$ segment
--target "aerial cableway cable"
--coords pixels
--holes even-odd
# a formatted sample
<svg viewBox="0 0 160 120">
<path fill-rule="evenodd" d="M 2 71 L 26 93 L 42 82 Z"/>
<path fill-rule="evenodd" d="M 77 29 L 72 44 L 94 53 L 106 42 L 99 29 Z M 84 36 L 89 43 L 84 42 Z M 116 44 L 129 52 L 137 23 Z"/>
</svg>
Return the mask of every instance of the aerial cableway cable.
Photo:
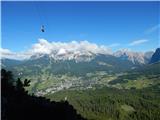
<svg viewBox="0 0 160 120">
<path fill-rule="evenodd" d="M 38 19 L 38 21 L 40 25 L 40 30 L 41 32 L 45 32 L 46 31 L 45 28 L 45 24 L 43 23 L 46 23 L 45 17 L 44 13 L 46 13 L 42 10 L 45 8 L 42 8 L 42 5 L 44 4 L 42 4 L 38 2 L 37 3 L 36 2 L 34 6 L 36 14 Z"/>
</svg>

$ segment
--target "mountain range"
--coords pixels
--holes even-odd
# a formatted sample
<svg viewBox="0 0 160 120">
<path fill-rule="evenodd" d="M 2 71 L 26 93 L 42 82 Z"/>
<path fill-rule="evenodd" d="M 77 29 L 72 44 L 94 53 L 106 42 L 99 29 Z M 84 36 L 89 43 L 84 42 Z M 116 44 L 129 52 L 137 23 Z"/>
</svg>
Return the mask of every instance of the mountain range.
<svg viewBox="0 0 160 120">
<path fill-rule="evenodd" d="M 145 66 L 148 64 L 152 64 L 159 61 L 160 56 L 159 52 L 159 48 L 154 52 L 148 52 L 144 53 L 134 52 L 127 50 L 121 50 L 116 52 L 112 54 L 108 53 L 102 54 L 98 53 L 94 53 L 87 51 L 83 51 L 82 53 L 78 52 L 68 52 L 65 50 L 55 51 L 49 54 L 43 54 L 41 53 L 32 55 L 29 59 L 21 60 L 5 59 L 7 58 L 1 60 L 1 64 L 2 68 L 13 71 L 14 75 L 21 78 L 27 78 L 31 80 L 31 85 L 29 89 L 33 92 L 38 93 L 38 95 L 45 94 L 49 91 L 55 92 L 65 88 L 83 89 L 92 87 L 96 85 L 100 85 L 113 86 L 108 84 L 109 82 L 114 80 L 119 79 L 119 75 L 124 75 L 129 73 L 127 72 L 143 68 Z"/>
<path fill-rule="evenodd" d="M 67 52 L 66 50 L 62 49 L 61 50 L 52 52 L 53 53 L 47 54 L 39 53 L 32 55 L 29 59 L 21 60 L 6 59 L 2 59 L 2 68 L 13 69 L 14 71 L 18 71 L 18 74 L 27 70 L 23 70 L 26 69 L 31 72 L 23 73 L 24 74 L 34 74 L 38 72 L 39 73 L 42 69 L 46 69 L 50 74 L 62 74 L 69 73 L 77 75 L 83 75 L 92 71 L 92 72 L 97 71 L 106 71 L 109 73 L 122 72 L 128 70 L 130 70 L 143 65 L 149 63 L 151 58 L 153 54 L 153 52 L 148 52 L 144 53 L 134 52 L 127 50 L 121 50 L 116 52 L 112 54 L 107 53 L 103 54 L 98 53 L 96 54 L 89 51 L 83 51 L 80 53 L 79 51 L 73 52 Z"/>
<path fill-rule="evenodd" d="M 68 51 L 62 48 L 58 50 L 53 50 L 52 52 L 48 53 L 33 53 L 28 59 L 24 59 L 20 61 L 15 58 L 10 60 L 12 60 L 11 64 L 12 62 L 16 62 L 17 64 L 18 60 L 19 62 L 32 60 L 41 59 L 43 57 L 47 57 L 56 61 L 74 60 L 76 63 L 81 62 L 89 62 L 96 58 L 96 57 L 101 55 L 106 56 L 116 57 L 117 59 L 126 60 L 127 60 L 133 63 L 134 64 L 144 64 L 149 63 L 152 56 L 154 52 L 153 51 L 149 51 L 144 53 L 140 52 L 134 52 L 127 49 L 122 49 L 113 53 L 107 52 L 97 52 L 86 50 L 82 50 Z M 3 52 L 1 55 L 2 57 L 3 62 L 5 60 L 3 59 L 9 60 L 8 56 L 3 56 Z"/>
</svg>

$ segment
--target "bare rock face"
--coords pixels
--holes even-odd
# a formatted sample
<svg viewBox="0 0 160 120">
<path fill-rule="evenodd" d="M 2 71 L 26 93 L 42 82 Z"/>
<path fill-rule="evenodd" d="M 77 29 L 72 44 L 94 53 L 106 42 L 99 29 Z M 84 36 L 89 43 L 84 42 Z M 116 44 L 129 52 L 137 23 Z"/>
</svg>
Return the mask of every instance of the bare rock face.
<svg viewBox="0 0 160 120">
<path fill-rule="evenodd" d="M 122 49 L 124 50 L 120 50 L 112 54 L 115 56 L 121 59 L 126 59 L 130 61 L 135 64 L 144 64 L 148 63 L 153 53 L 154 52 L 150 51 L 145 53 L 140 52 L 136 52 L 130 51 L 126 49 Z"/>
</svg>

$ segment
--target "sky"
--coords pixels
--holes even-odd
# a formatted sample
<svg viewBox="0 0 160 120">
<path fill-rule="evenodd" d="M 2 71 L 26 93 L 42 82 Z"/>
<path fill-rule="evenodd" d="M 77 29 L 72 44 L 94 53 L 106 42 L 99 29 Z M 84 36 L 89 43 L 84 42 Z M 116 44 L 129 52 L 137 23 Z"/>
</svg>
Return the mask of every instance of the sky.
<svg viewBox="0 0 160 120">
<path fill-rule="evenodd" d="M 57 44 L 62 43 L 69 44 L 75 41 L 79 43 L 83 42 L 92 45 L 95 44 L 99 46 L 105 46 L 109 48 L 114 51 L 125 48 L 135 51 L 146 51 L 153 50 L 160 46 L 160 6 L 160 2 L 81 2 L 52 2 L 21 2 L 17 2 L 2 2 L 1 6 L 2 8 L 1 19 L 2 35 L 1 48 L 7 50 L 17 52 L 27 51 L 36 44 L 39 44 L 41 39 L 45 39 L 49 43 L 53 43 Z M 40 29 L 43 24 L 45 28 L 45 33 L 41 33 Z"/>
</svg>

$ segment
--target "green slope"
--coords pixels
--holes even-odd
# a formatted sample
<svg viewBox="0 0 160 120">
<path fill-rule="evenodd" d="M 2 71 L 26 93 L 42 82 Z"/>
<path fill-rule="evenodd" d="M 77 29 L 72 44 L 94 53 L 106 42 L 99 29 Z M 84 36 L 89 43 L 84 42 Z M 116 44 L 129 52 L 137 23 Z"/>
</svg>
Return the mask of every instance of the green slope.
<svg viewBox="0 0 160 120">
<path fill-rule="evenodd" d="M 58 92 L 54 94 L 49 94 L 45 97 L 50 98 L 57 101 L 64 100 L 66 96 L 70 104 L 72 104 L 77 110 L 82 115 L 90 120 L 152 120 L 159 120 L 160 118 L 160 96 L 159 91 L 160 93 L 160 88 L 157 86 L 154 87 L 140 90 L 130 90 L 107 88 L 96 89 L 96 90 L 91 89 L 83 91 L 70 91 L 72 90 Z"/>
<path fill-rule="evenodd" d="M 152 64 L 149 64 L 134 70 L 128 72 L 124 75 L 119 76 L 115 79 L 114 80 L 109 82 L 109 84 L 116 87 L 127 88 L 127 89 L 132 88 L 136 88 L 140 89 L 146 87 L 152 86 L 160 83 L 160 62 Z"/>
</svg>

